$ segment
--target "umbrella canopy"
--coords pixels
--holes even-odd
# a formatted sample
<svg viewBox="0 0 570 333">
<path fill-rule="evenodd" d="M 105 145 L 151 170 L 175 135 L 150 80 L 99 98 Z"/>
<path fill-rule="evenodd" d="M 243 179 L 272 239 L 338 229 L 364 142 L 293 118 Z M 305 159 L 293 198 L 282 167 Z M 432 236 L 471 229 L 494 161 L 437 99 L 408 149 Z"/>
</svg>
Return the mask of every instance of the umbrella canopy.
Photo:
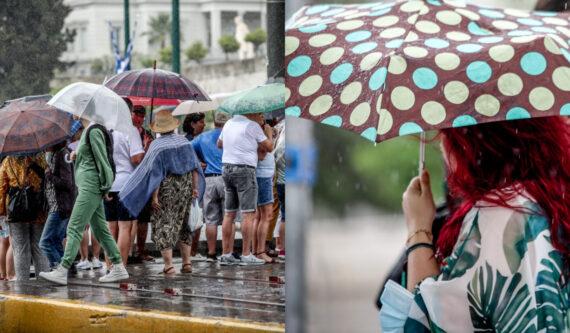
<svg viewBox="0 0 570 333">
<path fill-rule="evenodd" d="M 131 99 L 135 105 L 177 105 L 186 100 L 207 101 L 211 100 L 205 91 L 192 81 L 182 75 L 172 72 L 159 69 L 151 69 L 147 69 L 127 71 L 116 75 L 107 80 L 104 85 L 123 97 L 127 97 Z"/>
<path fill-rule="evenodd" d="M 241 92 L 228 98 L 220 105 L 219 110 L 227 113 L 231 115 L 261 113 L 271 112 L 279 109 L 284 108 L 285 92 L 285 85 L 282 83 L 272 83 L 259 86 L 255 88 Z"/>
<path fill-rule="evenodd" d="M 38 153 L 53 145 L 61 142 L 67 139 L 71 136 L 71 126 L 73 121 L 70 115 L 46 104 L 51 96 L 45 95 L 43 96 L 31 96 L 9 101 L 0 110 L 0 156 L 11 155 L 24 155 Z"/>
<path fill-rule="evenodd" d="M 196 113 L 201 113 L 218 109 L 218 103 L 215 101 L 200 101 L 188 100 L 190 101 L 185 101 L 179 104 L 174 110 L 172 114 L 175 116 L 191 114 Z"/>
<path fill-rule="evenodd" d="M 289 23 L 286 35 L 287 92 L 286 113 L 354 131 L 368 139 L 377 142 L 397 136 L 444 128 L 464 126 L 495 121 L 570 114 L 570 13 L 533 12 L 511 9 L 498 9 L 445 0 L 408 1 L 398 0 L 362 5 L 322 5 L 302 8 Z"/>
<path fill-rule="evenodd" d="M 133 133 L 134 129 L 132 122 L 130 111 L 125 101 L 118 95 L 107 87 L 91 83 L 79 82 L 68 85 L 57 93 L 53 98 L 47 103 L 61 110 L 102 125 L 108 129 L 116 130 L 124 133 L 128 135 Z"/>
</svg>

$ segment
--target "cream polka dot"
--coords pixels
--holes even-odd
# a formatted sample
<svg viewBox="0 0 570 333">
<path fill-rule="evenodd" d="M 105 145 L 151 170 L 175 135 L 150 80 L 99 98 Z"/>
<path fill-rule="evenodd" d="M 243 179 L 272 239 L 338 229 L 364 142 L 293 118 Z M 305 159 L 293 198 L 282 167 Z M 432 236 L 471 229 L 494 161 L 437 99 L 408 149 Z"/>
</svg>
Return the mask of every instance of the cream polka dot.
<svg viewBox="0 0 570 333">
<path fill-rule="evenodd" d="M 527 11 L 515 9 L 510 9 L 510 8 L 504 10 L 505 14 L 517 17 L 523 18 L 530 17 L 530 13 Z"/>
<path fill-rule="evenodd" d="M 440 31 L 440 27 L 436 24 L 430 21 L 427 21 L 423 20 L 418 22 L 415 25 L 416 29 L 420 31 L 421 32 L 428 34 L 434 34 L 439 32 Z"/>
<path fill-rule="evenodd" d="M 497 29 L 504 30 L 512 30 L 518 28 L 518 24 L 511 21 L 505 20 L 497 20 L 492 23 Z"/>
<path fill-rule="evenodd" d="M 455 11 L 460 14 L 471 20 L 475 21 L 480 19 L 480 16 L 476 13 L 469 10 L 458 8 L 460 9 L 456 9 Z"/>
<path fill-rule="evenodd" d="M 328 112 L 331 107 L 333 102 L 333 98 L 329 95 L 322 95 L 315 99 L 311 104 L 309 108 L 309 113 L 314 116 L 319 116 L 327 112 Z"/>
<path fill-rule="evenodd" d="M 287 56 L 291 54 L 296 51 L 300 44 L 300 40 L 298 38 L 290 36 L 287 36 L 285 39 L 285 56 Z"/>
<path fill-rule="evenodd" d="M 425 5 L 423 1 L 409 1 L 400 6 L 400 10 L 404 12 L 416 12 L 421 10 Z"/>
<path fill-rule="evenodd" d="M 564 19 L 556 17 L 547 17 L 543 18 L 543 20 L 544 22 L 549 24 L 563 26 L 568 26 L 568 21 Z"/>
<path fill-rule="evenodd" d="M 336 62 L 342 57 L 344 53 L 344 49 L 341 47 L 333 47 L 326 50 L 321 54 L 320 59 L 321 64 L 326 65 L 330 65 Z"/>
<path fill-rule="evenodd" d="M 405 42 L 413 42 L 418 40 L 419 38 L 418 34 L 412 31 L 411 31 L 406 35 Z"/>
<path fill-rule="evenodd" d="M 401 74 L 405 72 L 407 68 L 407 63 L 405 59 L 401 56 L 395 55 L 390 57 L 389 61 L 388 70 L 389 73 L 397 75 Z"/>
<path fill-rule="evenodd" d="M 447 38 L 454 41 L 467 41 L 471 39 L 471 36 L 465 33 L 457 31 L 451 31 L 453 32 L 448 32 L 446 35 Z"/>
<path fill-rule="evenodd" d="M 507 73 L 500 76 L 497 82 L 499 91 L 506 96 L 514 96 L 519 95 L 523 88 L 523 82 L 521 78 L 517 74 L 513 73 Z"/>
<path fill-rule="evenodd" d="M 343 12 L 333 16 L 335 17 L 345 17 L 359 13 L 359 11 L 357 10 L 350 10 Z"/>
<path fill-rule="evenodd" d="M 419 12 L 419 15 L 424 15 L 428 13 L 430 12 L 428 11 L 430 11 L 428 6 L 425 6 L 421 8 Z"/>
<path fill-rule="evenodd" d="M 469 95 L 469 90 L 467 86 L 463 82 L 457 81 L 451 81 L 445 85 L 444 90 L 444 95 L 446 99 L 450 102 L 454 104 L 460 104 L 466 101 Z"/>
<path fill-rule="evenodd" d="M 420 47 L 414 46 L 411 46 L 404 48 L 404 52 L 407 56 L 415 58 L 422 58 L 427 56 L 428 55 L 428 51 L 425 49 Z"/>
<path fill-rule="evenodd" d="M 569 47 L 568 43 L 561 37 L 558 35 L 554 34 L 550 34 L 546 37 L 552 38 L 559 46 L 563 48 L 568 49 Z"/>
<path fill-rule="evenodd" d="M 466 7 L 465 1 L 461 0 L 444 0 L 443 2 L 448 5 L 455 7 L 462 8 Z"/>
<path fill-rule="evenodd" d="M 362 91 L 362 85 L 361 83 L 357 81 L 358 82 L 353 82 L 348 85 L 343 89 L 341 93 L 340 98 L 341 103 L 348 105 L 349 104 L 353 103 L 360 95 Z"/>
<path fill-rule="evenodd" d="M 441 22 L 448 25 L 455 25 L 459 24 L 462 20 L 462 19 L 461 15 L 454 11 L 449 10 L 445 10 L 443 11 L 439 11 L 436 15 L 436 19 Z"/>
<path fill-rule="evenodd" d="M 371 107 L 370 109 L 370 104 L 366 102 L 364 102 L 359 104 L 359 105 L 355 107 L 350 116 L 350 123 L 354 126 L 360 126 L 364 124 L 368 119 L 370 115 Z"/>
<path fill-rule="evenodd" d="M 375 67 L 379 62 L 382 56 L 382 53 L 378 52 L 368 53 L 361 61 L 360 64 L 360 69 L 364 71 L 370 70 L 371 69 Z"/>
<path fill-rule="evenodd" d="M 408 23 L 412 25 L 414 25 L 418 20 L 419 14 L 415 14 L 408 17 L 407 22 Z"/>
<path fill-rule="evenodd" d="M 558 27 L 555 28 L 567 37 L 570 38 L 570 29 L 567 28 L 562 26 L 558 26 Z"/>
<path fill-rule="evenodd" d="M 492 59 L 498 62 L 504 63 L 512 59 L 515 53 L 514 48 L 510 45 L 498 45 L 491 47 L 489 50 L 489 54 Z"/>
<path fill-rule="evenodd" d="M 361 20 L 348 20 L 350 21 L 345 21 L 338 23 L 336 27 L 340 30 L 353 30 L 359 28 L 364 25 L 364 22 Z"/>
<path fill-rule="evenodd" d="M 562 66 L 555 69 L 552 76 L 553 81 L 555 85 L 555 86 L 564 91 L 570 91 L 570 67 L 568 67 Z"/>
<path fill-rule="evenodd" d="M 399 37 L 405 34 L 406 30 L 405 29 L 400 27 L 395 27 L 397 28 L 389 28 L 385 30 L 384 30 L 380 33 L 380 37 L 383 38 L 389 39 Z"/>
<path fill-rule="evenodd" d="M 545 111 L 551 109 L 555 102 L 554 94 L 551 91 L 544 87 L 537 87 L 532 90 L 529 95 L 529 101 L 532 106 L 536 109 L 541 111 Z"/>
<path fill-rule="evenodd" d="M 374 26 L 383 28 L 391 26 L 395 24 L 399 21 L 399 18 L 398 17 L 393 15 L 388 15 L 390 16 L 384 16 L 377 19 L 373 21 L 373 24 Z"/>
<path fill-rule="evenodd" d="M 286 87 L 285 90 L 285 101 L 288 101 L 291 96 L 291 91 L 290 89 Z"/>
<path fill-rule="evenodd" d="M 381 110 L 383 94 L 380 94 L 380 95 L 376 102 L 376 112 L 379 114 Z"/>
<path fill-rule="evenodd" d="M 391 114 L 388 110 L 385 109 L 381 109 L 379 113 L 379 117 L 378 132 L 379 135 L 383 135 L 385 134 L 392 128 L 393 124 L 393 118 Z"/>
<path fill-rule="evenodd" d="M 552 53 L 558 55 L 562 54 L 562 53 L 559 46 L 557 44 L 551 37 L 547 36 L 544 39 L 544 45 L 547 50 Z"/>
<path fill-rule="evenodd" d="M 446 52 L 438 54 L 435 58 L 435 62 L 439 68 L 443 69 L 448 71 L 456 69 L 460 64 L 460 57 L 455 54 L 447 52 Z"/>
<path fill-rule="evenodd" d="M 422 117 L 427 124 L 436 125 L 440 123 L 445 120 L 446 115 L 446 111 L 442 104 L 434 101 L 430 101 L 425 103 L 422 107 L 421 112 Z"/>
<path fill-rule="evenodd" d="M 408 110 L 414 105 L 415 101 L 415 96 L 413 92 L 408 88 L 403 86 L 395 87 L 391 93 L 391 102 L 397 109 L 402 110 Z"/>
<path fill-rule="evenodd" d="M 511 42 L 516 43 L 529 43 L 539 37 L 537 36 L 531 35 L 529 36 L 523 36 L 515 37 L 511 38 Z"/>
<path fill-rule="evenodd" d="M 354 19 L 364 17 L 369 15 L 371 13 L 369 12 L 361 12 L 351 15 L 349 15 L 344 18 L 348 19 Z"/>
<path fill-rule="evenodd" d="M 335 41 L 337 37 L 335 35 L 331 34 L 320 34 L 315 36 L 314 36 L 309 39 L 309 45 L 313 47 L 321 47 L 329 45 Z"/>
<path fill-rule="evenodd" d="M 303 80 L 303 81 L 299 87 L 299 94 L 302 96 L 309 96 L 317 92 L 320 88 L 323 82 L 322 76 L 318 75 L 313 75 Z"/>
<path fill-rule="evenodd" d="M 497 98 L 489 94 L 485 94 L 478 97 L 475 102 L 475 110 L 479 113 L 483 115 L 491 117 L 496 115 L 500 109 L 500 103 Z"/>
</svg>

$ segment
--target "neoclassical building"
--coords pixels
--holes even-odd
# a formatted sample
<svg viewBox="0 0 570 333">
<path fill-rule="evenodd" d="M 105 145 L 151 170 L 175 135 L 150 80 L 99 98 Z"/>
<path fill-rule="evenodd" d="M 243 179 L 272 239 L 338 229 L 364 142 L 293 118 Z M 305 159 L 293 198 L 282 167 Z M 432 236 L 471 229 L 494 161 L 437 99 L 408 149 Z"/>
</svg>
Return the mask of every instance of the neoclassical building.
<svg viewBox="0 0 570 333">
<path fill-rule="evenodd" d="M 234 20 L 236 16 L 241 16 L 251 31 L 259 27 L 266 29 L 266 3 L 262 0 L 180 0 L 180 18 L 181 46 L 182 53 L 193 41 L 202 41 L 210 51 L 205 61 L 212 61 L 221 60 L 225 57 L 218 44 L 218 40 L 223 34 L 235 35 L 235 26 Z M 90 65 L 94 59 L 112 56 L 109 22 L 118 33 L 120 49 L 124 47 L 123 0 L 65 0 L 64 2 L 73 9 L 66 19 L 66 27 L 75 30 L 76 34 L 74 42 L 68 46 L 68 50 L 62 56 L 63 60 L 76 62 L 73 71 L 80 75 L 89 75 Z M 149 44 L 149 36 L 145 33 L 149 31 L 149 23 L 152 19 L 162 13 L 171 15 L 171 0 L 130 0 L 130 31 L 135 33 L 135 39 L 133 53 L 147 57 L 156 57 L 161 46 Z M 166 45 L 170 45 L 170 39 L 168 39 Z M 181 55 L 181 59 L 185 59 L 185 55 Z"/>
</svg>

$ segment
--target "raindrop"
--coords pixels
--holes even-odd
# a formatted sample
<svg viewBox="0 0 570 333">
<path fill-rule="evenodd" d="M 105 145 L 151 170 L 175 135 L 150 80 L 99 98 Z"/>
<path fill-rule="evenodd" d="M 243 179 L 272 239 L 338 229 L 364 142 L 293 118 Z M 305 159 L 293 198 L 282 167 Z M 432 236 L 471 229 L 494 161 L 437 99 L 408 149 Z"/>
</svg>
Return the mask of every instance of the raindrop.
<svg viewBox="0 0 570 333">
<path fill-rule="evenodd" d="M 336 182 L 336 186 L 337 188 L 340 187 L 340 182 L 338 179 Z"/>
<path fill-rule="evenodd" d="M 355 189 L 358 190 L 360 190 L 361 186 L 361 184 L 360 183 L 356 183 L 355 185 Z"/>
</svg>

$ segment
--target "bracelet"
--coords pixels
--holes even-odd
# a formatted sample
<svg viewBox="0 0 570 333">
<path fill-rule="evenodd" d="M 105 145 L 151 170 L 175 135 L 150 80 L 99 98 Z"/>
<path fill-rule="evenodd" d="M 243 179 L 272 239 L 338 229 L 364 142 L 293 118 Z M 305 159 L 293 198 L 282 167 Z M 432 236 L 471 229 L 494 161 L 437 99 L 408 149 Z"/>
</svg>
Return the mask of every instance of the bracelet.
<svg viewBox="0 0 570 333">
<path fill-rule="evenodd" d="M 406 257 L 413 251 L 419 248 L 423 248 L 421 247 L 432 249 L 430 250 L 435 251 L 435 248 L 433 244 L 427 243 L 415 243 L 407 248 L 406 251 Z"/>
<path fill-rule="evenodd" d="M 433 239 L 433 235 L 431 231 L 426 229 L 418 229 L 409 236 L 406 241 L 406 244 L 416 235 L 420 233 L 425 233 L 426 235 L 430 240 Z"/>
</svg>

